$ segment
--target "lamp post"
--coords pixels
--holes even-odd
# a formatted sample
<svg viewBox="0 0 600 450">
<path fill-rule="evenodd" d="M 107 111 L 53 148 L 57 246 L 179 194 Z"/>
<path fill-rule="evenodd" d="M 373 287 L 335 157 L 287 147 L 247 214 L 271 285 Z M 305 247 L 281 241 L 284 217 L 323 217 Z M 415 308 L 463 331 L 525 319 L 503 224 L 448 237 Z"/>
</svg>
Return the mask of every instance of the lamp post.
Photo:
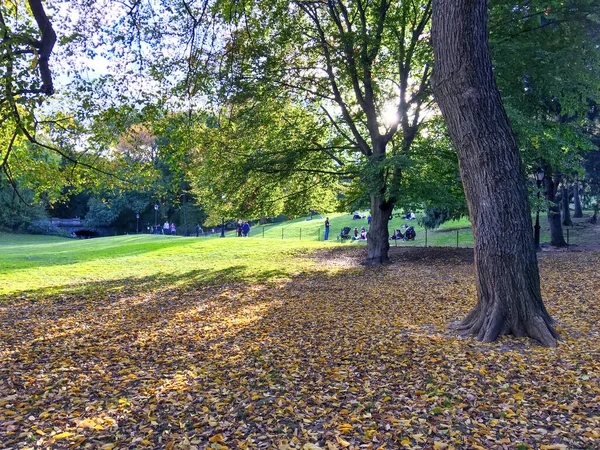
<svg viewBox="0 0 600 450">
<path fill-rule="evenodd" d="M 157 217 L 159 206 L 160 205 L 156 204 L 154 205 L 155 215 L 155 230 L 157 225 L 158 224 L 157 219 Z"/>
<path fill-rule="evenodd" d="M 223 238 L 225 237 L 224 228 L 224 218 L 222 218 L 222 223 L 221 236 L 219 236 Z"/>
<path fill-rule="evenodd" d="M 539 214 L 539 210 L 540 190 L 544 176 L 544 171 L 542 168 L 538 168 L 535 173 L 536 181 L 538 190 L 537 195 L 538 202 L 536 214 L 536 221 L 534 229 L 534 235 L 536 251 L 540 249 L 540 233 Z"/>
<path fill-rule="evenodd" d="M 139 220 L 140 216 L 138 212 L 136 215 L 136 234 L 139 234 Z"/>
</svg>

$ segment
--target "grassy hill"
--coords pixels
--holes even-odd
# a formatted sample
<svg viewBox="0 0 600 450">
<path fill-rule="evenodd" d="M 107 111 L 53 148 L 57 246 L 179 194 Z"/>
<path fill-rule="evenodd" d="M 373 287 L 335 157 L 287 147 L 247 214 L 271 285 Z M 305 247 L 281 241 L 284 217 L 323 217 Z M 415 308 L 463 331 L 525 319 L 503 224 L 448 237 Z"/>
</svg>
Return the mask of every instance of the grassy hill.
<svg viewBox="0 0 600 450">
<path fill-rule="evenodd" d="M 289 240 L 274 240 L 265 248 L 265 241 L 252 239 L 195 239 L 180 237 L 148 235 L 132 235 L 82 240 L 43 236 L 19 235 L 0 233 L 0 295 L 14 292 L 89 283 L 106 282 L 117 279 L 130 279 L 133 284 L 145 278 L 149 282 L 172 284 L 179 279 L 187 281 L 191 278 L 208 282 L 215 279 L 221 281 L 247 279 L 257 280 L 277 276 L 286 277 L 305 269 L 310 260 L 289 258 L 290 253 L 304 252 L 308 249 L 322 247 L 324 243 Z"/>
<path fill-rule="evenodd" d="M 280 223 L 253 226 L 249 237 L 259 238 L 288 239 L 307 241 L 316 241 L 323 240 L 325 215 L 321 218 L 315 217 L 304 217 Z M 445 223 L 437 230 L 427 232 L 427 245 L 434 246 L 450 246 L 456 244 L 456 232 L 459 231 L 459 246 L 472 246 L 473 240 L 468 219 L 464 218 L 457 221 L 450 221 Z M 352 214 L 333 213 L 328 215 L 331 224 L 329 241 L 338 241 L 337 237 L 342 229 L 347 226 L 353 230 L 356 226 L 359 230 L 364 226 L 368 230 L 367 218 L 353 221 Z M 409 221 L 394 216 L 389 225 L 390 232 L 404 224 L 413 226 L 417 234 L 415 241 L 398 243 L 398 245 L 404 245 L 425 246 L 425 230 L 415 220 Z M 344 242 L 355 245 L 366 245 L 364 241 L 348 241 Z M 235 237 L 235 232 L 227 232 L 226 236 Z M 367 212 L 361 213 L 366 216 Z"/>
</svg>

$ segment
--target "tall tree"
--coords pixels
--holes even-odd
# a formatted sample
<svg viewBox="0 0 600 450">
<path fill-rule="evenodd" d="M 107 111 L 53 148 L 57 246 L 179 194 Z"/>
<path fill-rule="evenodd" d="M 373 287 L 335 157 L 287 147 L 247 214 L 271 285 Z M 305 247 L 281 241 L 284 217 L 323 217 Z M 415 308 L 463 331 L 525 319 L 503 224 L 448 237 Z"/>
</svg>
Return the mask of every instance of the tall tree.
<svg viewBox="0 0 600 450">
<path fill-rule="evenodd" d="M 561 196 L 563 216 L 563 226 L 572 226 L 573 224 L 571 217 L 570 210 L 570 199 L 569 190 L 566 180 L 562 187 Z"/>
<path fill-rule="evenodd" d="M 456 149 L 475 239 L 475 263 L 478 303 L 458 327 L 460 332 L 473 335 L 485 342 L 495 341 L 500 334 L 531 337 L 545 346 L 555 346 L 558 335 L 552 325 L 553 321 L 546 310 L 541 297 L 537 259 L 533 237 L 530 211 L 518 147 L 503 106 L 492 68 L 488 45 L 488 0 L 434 0 L 432 31 L 435 60 L 434 92 Z"/>
<path fill-rule="evenodd" d="M 581 204 L 579 182 L 579 178 L 577 178 L 574 183 L 573 186 L 574 213 L 573 217 L 576 218 L 582 218 L 583 216 L 583 212 Z"/>
<path fill-rule="evenodd" d="M 397 200 L 403 173 L 400 156 L 408 156 L 410 148 L 418 134 L 430 96 L 431 55 L 428 43 L 429 20 L 431 15 L 431 0 L 408 2 L 396 0 L 378 0 L 366 2 L 357 0 L 291 1 L 283 0 L 271 2 L 239 0 L 234 2 L 222 2 L 222 17 L 228 19 L 225 48 L 225 64 L 221 64 L 223 96 L 228 103 L 249 98 L 285 97 L 305 107 L 331 126 L 344 141 L 343 150 L 334 152 L 324 148 L 324 154 L 337 158 L 347 155 L 365 167 L 360 179 L 367 185 L 372 217 L 368 246 L 367 264 L 380 264 L 388 261 L 388 222 Z M 307 152 L 313 147 L 307 144 Z"/>
<path fill-rule="evenodd" d="M 509 0 L 492 0 L 490 4 L 490 41 L 494 70 L 504 103 L 521 150 L 526 173 L 531 178 L 537 169 L 543 167 L 546 172 L 545 188 L 552 245 L 565 245 L 559 207 L 555 202 L 560 198 L 557 184 L 581 171 L 581 153 L 590 148 L 588 132 L 590 121 L 589 108 L 599 97 L 597 68 L 600 64 L 600 34 L 597 30 L 600 23 L 600 4 L 593 0 L 571 0 L 566 4 L 559 0 L 516 2 Z"/>
<path fill-rule="evenodd" d="M 544 179 L 545 189 L 545 195 L 548 202 L 548 211 L 547 215 L 551 238 L 550 245 L 557 247 L 563 247 L 567 245 L 563 234 L 561 215 L 558 200 L 558 189 L 563 175 L 559 172 L 555 172 L 550 164 L 546 164 L 544 168 L 546 175 Z"/>
</svg>

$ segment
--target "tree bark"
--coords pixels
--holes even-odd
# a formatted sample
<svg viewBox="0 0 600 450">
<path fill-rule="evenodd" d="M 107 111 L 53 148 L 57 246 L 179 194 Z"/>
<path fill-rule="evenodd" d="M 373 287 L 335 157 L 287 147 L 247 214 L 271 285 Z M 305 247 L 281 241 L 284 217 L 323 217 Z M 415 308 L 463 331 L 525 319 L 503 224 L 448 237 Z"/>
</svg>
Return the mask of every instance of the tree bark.
<svg viewBox="0 0 600 450">
<path fill-rule="evenodd" d="M 561 192 L 562 200 L 562 204 L 563 220 L 562 224 L 565 226 L 572 226 L 573 224 L 571 219 L 570 210 L 570 202 L 568 190 L 565 183 L 562 188 L 562 194 Z"/>
<path fill-rule="evenodd" d="M 387 203 L 380 192 L 373 192 L 370 194 L 371 202 L 371 211 L 372 221 L 368 232 L 367 253 L 366 265 L 377 265 L 389 263 L 389 258 L 388 254 L 389 248 L 389 232 L 388 227 L 389 219 L 394 206 Z"/>
<path fill-rule="evenodd" d="M 573 217 L 576 218 L 582 218 L 583 216 L 579 191 L 579 182 L 580 181 L 576 180 L 573 186 L 574 211 L 574 213 Z"/>
<path fill-rule="evenodd" d="M 559 206 L 556 197 L 561 176 L 557 175 L 552 176 L 551 169 L 547 166 L 546 171 L 550 176 L 545 177 L 546 193 L 546 198 L 549 202 L 548 213 L 548 221 L 551 239 L 550 245 L 557 247 L 563 247 L 567 245 L 564 237 Z"/>
<path fill-rule="evenodd" d="M 457 328 L 460 333 L 474 335 L 481 341 L 492 342 L 502 334 L 531 337 L 545 346 L 556 346 L 558 335 L 552 326 L 553 321 L 546 310 L 541 297 L 538 267 L 530 211 L 518 147 L 503 106 L 493 73 L 488 45 L 487 0 L 434 0 L 432 32 L 435 64 L 434 75 L 434 92 L 456 149 L 475 239 L 475 266 L 478 303 Z"/>
<path fill-rule="evenodd" d="M 367 252 L 367 258 L 364 264 L 374 266 L 389 263 L 389 233 L 388 226 L 395 202 L 392 194 L 386 200 L 386 175 L 383 170 L 376 168 L 385 157 L 386 147 L 387 143 L 379 136 L 372 136 L 373 155 L 369 159 L 375 168 L 370 176 L 369 184 L 373 187 L 370 193 L 371 211 L 372 220 L 368 231 Z"/>
</svg>

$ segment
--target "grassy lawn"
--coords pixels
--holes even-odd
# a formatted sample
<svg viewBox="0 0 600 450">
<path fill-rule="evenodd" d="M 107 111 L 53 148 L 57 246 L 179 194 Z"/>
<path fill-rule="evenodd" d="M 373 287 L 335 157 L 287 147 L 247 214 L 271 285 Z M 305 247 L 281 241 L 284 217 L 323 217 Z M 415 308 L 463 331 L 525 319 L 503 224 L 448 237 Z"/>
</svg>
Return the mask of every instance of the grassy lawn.
<svg viewBox="0 0 600 450">
<path fill-rule="evenodd" d="M 262 242 L 250 239 L 203 239 L 148 235 L 136 235 L 84 240 L 79 240 L 40 236 L 0 234 L 0 295 L 21 291 L 53 287 L 60 287 L 119 279 L 137 280 L 155 278 L 163 283 L 184 282 L 189 278 L 202 283 L 217 279 L 221 281 L 247 279 L 256 281 L 277 276 L 287 277 L 306 269 L 312 262 L 306 259 L 290 258 L 290 254 L 320 247 L 327 244 L 315 242 L 301 242 L 293 240 L 277 240 Z M 267 247 L 269 258 L 263 257 Z"/>
<path fill-rule="evenodd" d="M 278 239 L 204 239 L 152 236 L 128 236 L 81 241 L 31 236 L 0 235 L 0 448 L 23 449 L 301 449 L 597 449 L 600 438 L 600 272 L 600 252 L 545 253 L 540 259 L 543 297 L 564 341 L 555 349 L 540 348 L 530 341 L 505 337 L 493 345 L 455 337 L 447 324 L 465 316 L 476 302 L 472 249 L 391 248 L 392 265 L 376 268 L 359 266 L 365 249 L 357 246 Z"/>
<path fill-rule="evenodd" d="M 441 247 L 473 247 L 473 238 L 470 221 L 466 217 L 459 220 L 454 220 L 443 223 L 438 229 L 426 231 L 416 220 L 410 221 L 395 217 L 389 223 L 390 234 L 397 228 L 405 224 L 413 226 L 417 234 L 415 241 L 405 242 L 397 242 L 391 241 L 391 246 L 409 246 L 422 247 L 426 246 Z M 305 217 L 292 220 L 281 223 L 254 226 L 249 235 L 253 238 L 266 238 L 280 240 L 318 241 L 323 239 L 324 229 L 324 220 L 315 215 L 312 219 Z M 587 221 L 592 214 L 589 210 L 583 219 L 573 219 L 574 227 L 564 227 L 565 239 L 569 236 L 569 242 L 576 245 L 595 244 L 600 244 L 600 238 L 599 227 L 591 226 Z M 329 215 L 331 226 L 329 239 L 335 242 L 343 227 L 357 228 L 360 230 L 363 226 L 368 230 L 367 219 L 353 220 L 351 214 L 343 214 L 335 213 Z M 549 242 L 550 238 L 547 216 L 543 213 L 540 217 L 541 233 L 541 242 Z M 346 240 L 344 244 L 359 246 L 367 245 L 365 241 L 356 241 Z M 234 237 L 236 232 L 228 232 L 227 237 Z"/>
</svg>

